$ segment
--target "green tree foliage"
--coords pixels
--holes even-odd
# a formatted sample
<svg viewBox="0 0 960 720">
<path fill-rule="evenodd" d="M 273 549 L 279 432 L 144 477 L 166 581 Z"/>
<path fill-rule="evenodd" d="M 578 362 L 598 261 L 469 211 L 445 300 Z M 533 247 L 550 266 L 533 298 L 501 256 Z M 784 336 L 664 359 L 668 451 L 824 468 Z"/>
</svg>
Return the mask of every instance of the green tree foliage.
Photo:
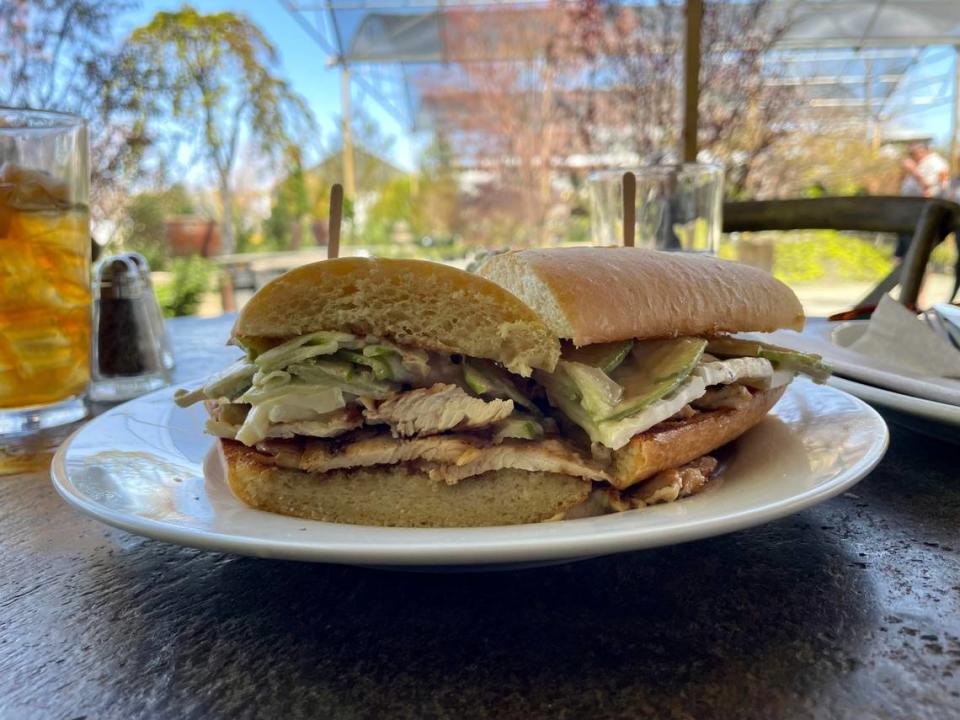
<svg viewBox="0 0 960 720">
<path fill-rule="evenodd" d="M 189 193 L 184 186 L 178 184 L 160 192 L 147 192 L 134 196 L 125 207 L 121 231 L 124 248 L 139 252 L 144 255 L 153 270 L 165 270 L 170 260 L 165 238 L 165 221 L 172 216 L 192 214 L 196 209 Z"/>
<path fill-rule="evenodd" d="M 458 228 L 459 219 L 458 208 L 460 200 L 451 147 L 443 136 L 437 136 L 424 152 L 418 172 L 411 175 L 397 175 L 382 186 L 376 200 L 370 208 L 362 237 L 363 242 L 376 245 L 390 243 L 409 235 L 419 243 L 428 238 L 433 242 L 448 243 Z"/>
<path fill-rule="evenodd" d="M 393 179 L 383 187 L 370 210 L 361 240 L 364 244 L 375 245 L 384 245 L 393 241 L 397 233 L 406 230 L 416 237 L 423 226 L 423 214 L 415 199 L 414 185 L 415 179 L 410 176 L 402 175 Z"/>
<path fill-rule="evenodd" d="M 316 183 L 310 182 L 302 165 L 296 163 L 290 173 L 276 185 L 270 216 L 262 223 L 266 249 L 288 249 L 291 245 L 295 227 L 299 227 L 299 232 L 303 233 L 304 221 L 308 214 L 319 211 Z"/>
<path fill-rule="evenodd" d="M 129 53 L 137 62 L 154 103 L 142 117 L 147 126 L 178 129 L 167 134 L 172 140 L 164 150 L 166 158 L 176 158 L 184 146 L 191 148 L 195 162 L 202 163 L 216 181 L 221 204 L 222 252 L 234 252 L 234 196 L 233 175 L 242 141 L 255 143 L 263 153 L 275 157 L 299 159 L 299 143 L 315 131 L 315 122 L 305 102 L 279 74 L 279 57 L 262 30 L 245 16 L 231 12 L 202 14 L 188 5 L 174 12 L 158 12 L 148 24 L 135 30 L 128 41 Z"/>
<path fill-rule="evenodd" d="M 294 234 L 299 233 L 304 246 L 313 242 L 311 225 L 328 219 L 330 191 L 333 183 L 343 183 L 342 156 L 341 150 L 336 150 L 313 166 L 307 169 L 298 163 L 293 163 L 287 174 L 274 188 L 271 215 L 263 224 L 264 242 L 261 249 L 290 249 Z M 379 156 L 362 147 L 354 147 L 355 166 L 361 195 L 381 195 L 404 177 L 401 171 Z M 344 236 L 353 239 L 354 200 L 345 196 L 343 210 Z M 367 235 L 373 231 L 368 220 L 360 240 L 365 243 L 372 242 Z"/>
<path fill-rule="evenodd" d="M 422 161 L 418 186 L 421 223 L 417 230 L 424 234 L 446 238 L 453 234 L 457 226 L 458 216 L 459 191 L 454 168 L 454 153 L 451 145 L 444 135 L 437 135 L 429 147 L 425 150 Z"/>
<path fill-rule="evenodd" d="M 142 173 L 141 156 L 149 141 L 138 118 L 143 98 L 139 79 L 113 38 L 111 26 L 121 14 L 137 4 L 129 0 L 0 0 L 0 105 L 49 109 L 77 114 L 88 120 L 91 156 L 91 210 L 95 219 L 112 216 L 121 206 L 125 189 L 134 177 Z"/>
</svg>

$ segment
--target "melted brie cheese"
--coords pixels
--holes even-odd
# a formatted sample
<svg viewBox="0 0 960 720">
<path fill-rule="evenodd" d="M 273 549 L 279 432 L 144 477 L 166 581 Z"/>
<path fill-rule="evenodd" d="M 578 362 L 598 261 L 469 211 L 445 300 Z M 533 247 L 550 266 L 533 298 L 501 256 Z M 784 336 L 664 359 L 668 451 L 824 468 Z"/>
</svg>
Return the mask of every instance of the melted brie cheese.
<svg viewBox="0 0 960 720">
<path fill-rule="evenodd" d="M 633 436 L 646 430 L 674 415 L 690 402 L 703 395 L 706 390 L 706 384 L 701 377 L 692 374 L 671 393 L 652 403 L 638 413 L 616 421 L 602 421 L 597 424 L 600 443 L 615 450 L 627 444 Z"/>
<path fill-rule="evenodd" d="M 693 371 L 674 391 L 649 405 L 640 412 L 617 421 L 602 421 L 597 424 L 599 440 L 602 444 L 615 450 L 627 444 L 633 436 L 645 431 L 676 414 L 686 405 L 703 396 L 709 386 L 730 384 L 741 381 L 752 386 L 769 386 L 774 376 L 774 368 L 768 360 L 761 358 L 737 358 L 728 360 L 704 362 L 697 366 Z"/>
<path fill-rule="evenodd" d="M 771 363 L 763 358 L 754 358 L 738 358 L 720 361 L 702 363 L 693 370 L 692 374 L 702 377 L 708 387 L 713 385 L 730 384 L 743 379 L 755 379 L 759 380 L 771 377 L 774 371 Z"/>
</svg>

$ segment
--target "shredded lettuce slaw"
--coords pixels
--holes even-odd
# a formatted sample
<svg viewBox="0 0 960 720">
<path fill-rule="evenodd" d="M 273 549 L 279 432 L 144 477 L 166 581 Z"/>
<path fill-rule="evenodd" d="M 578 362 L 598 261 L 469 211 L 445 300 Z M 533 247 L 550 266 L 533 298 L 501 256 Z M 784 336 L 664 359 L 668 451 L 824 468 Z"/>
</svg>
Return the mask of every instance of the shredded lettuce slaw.
<svg viewBox="0 0 960 720">
<path fill-rule="evenodd" d="M 258 353 L 249 348 L 247 355 L 212 377 L 201 387 L 190 391 L 178 390 L 174 397 L 178 405 L 185 406 L 204 400 L 249 404 L 251 408 L 236 435 L 237 440 L 249 445 L 265 438 L 271 424 L 321 419 L 323 415 L 342 408 L 357 397 L 381 399 L 400 389 L 401 385 L 425 377 L 429 371 L 428 354 L 424 351 L 402 348 L 378 339 L 364 338 L 345 333 L 320 331 L 295 338 Z"/>
<path fill-rule="evenodd" d="M 175 400 L 181 407 L 202 401 L 250 406 L 234 435 L 238 441 L 251 446 L 268 436 L 272 424 L 323 420 L 325 416 L 360 399 L 363 403 L 385 399 L 409 386 L 422 387 L 434 382 L 453 382 L 480 397 L 512 397 L 520 406 L 514 415 L 494 428 L 497 439 L 508 437 L 536 438 L 544 435 L 542 411 L 514 384 L 512 377 L 491 362 L 434 355 L 426 351 L 403 347 L 381 339 L 319 330 L 258 351 L 248 346 L 247 355 L 210 378 L 200 389 L 176 391 Z M 534 376 L 552 405 L 576 425 L 580 426 L 593 441 L 615 449 L 637 432 L 675 412 L 679 406 L 704 391 L 707 384 L 700 380 L 698 390 L 690 387 L 698 375 L 693 369 L 699 358 L 674 376 L 678 380 L 663 397 L 655 395 L 624 417 L 608 417 L 628 390 L 602 369 L 574 361 L 561 360 L 555 373 L 537 372 Z M 802 371 L 820 382 L 829 371 L 818 358 L 758 342 L 725 337 L 711 339 L 709 349 L 722 357 L 767 357 L 777 373 L 791 375 Z M 222 419 L 212 420 L 221 435 L 237 427 Z"/>
</svg>

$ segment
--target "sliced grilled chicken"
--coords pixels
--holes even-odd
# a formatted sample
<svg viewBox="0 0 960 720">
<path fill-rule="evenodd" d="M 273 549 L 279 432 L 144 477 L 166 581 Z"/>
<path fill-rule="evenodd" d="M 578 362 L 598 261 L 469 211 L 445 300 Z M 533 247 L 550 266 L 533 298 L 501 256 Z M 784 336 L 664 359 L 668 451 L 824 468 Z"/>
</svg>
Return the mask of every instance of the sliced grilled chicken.
<svg viewBox="0 0 960 720">
<path fill-rule="evenodd" d="M 256 445 L 262 462 L 288 468 L 294 468 L 317 473 L 349 468 L 402 463 L 413 463 L 432 477 L 454 484 L 464 479 L 496 469 L 515 469 L 566 474 L 599 481 L 610 479 L 598 462 L 582 457 L 570 444 L 554 439 L 539 441 L 506 440 L 498 444 L 470 435 L 458 434 L 405 439 L 394 438 L 384 432 L 373 435 L 351 436 L 350 442 L 315 440 L 266 440 Z"/>
<path fill-rule="evenodd" d="M 435 437 L 399 439 L 382 432 L 345 443 L 327 442 L 316 440 L 306 441 L 299 468 L 312 472 L 325 472 L 330 470 L 354 467 L 365 467 L 377 465 L 387 465 L 418 460 L 447 464 L 455 464 L 468 461 L 481 449 L 483 442 L 478 438 L 459 435 L 447 435 Z"/>
<path fill-rule="evenodd" d="M 481 449 L 468 459 L 455 464 L 419 463 L 432 479 L 442 479 L 449 484 L 454 484 L 463 479 L 489 471 L 505 469 L 516 469 L 537 472 L 551 472 L 579 477 L 594 481 L 609 480 L 607 473 L 596 463 L 584 458 L 566 443 L 559 440 L 552 439 L 540 441 L 505 440 L 501 444 Z"/>
<path fill-rule="evenodd" d="M 437 383 L 431 387 L 412 390 L 382 401 L 374 408 L 367 408 L 364 412 L 368 424 L 388 424 L 394 437 L 423 437 L 451 430 L 477 429 L 493 424 L 508 417 L 513 411 L 513 401 L 500 399 L 486 400 L 471 396 L 456 385 Z"/>
</svg>

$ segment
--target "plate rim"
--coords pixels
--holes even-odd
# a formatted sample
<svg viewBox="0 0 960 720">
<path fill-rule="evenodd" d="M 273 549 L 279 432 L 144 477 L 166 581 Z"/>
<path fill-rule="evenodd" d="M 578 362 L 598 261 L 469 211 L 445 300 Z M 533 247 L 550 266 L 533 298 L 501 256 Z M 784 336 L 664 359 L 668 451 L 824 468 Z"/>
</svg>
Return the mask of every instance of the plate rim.
<svg viewBox="0 0 960 720">
<path fill-rule="evenodd" d="M 885 366 L 878 367 L 872 364 L 877 358 L 856 354 L 870 362 L 856 362 L 852 357 L 838 357 L 832 352 L 853 353 L 848 347 L 835 342 L 835 330 L 845 326 L 866 326 L 870 320 L 850 320 L 839 322 L 831 321 L 825 318 L 810 318 L 802 331 L 778 330 L 768 334 L 782 344 L 799 350 L 821 354 L 826 362 L 833 366 L 833 377 L 841 377 L 859 384 L 879 388 L 901 395 L 949 406 L 960 407 L 948 401 L 908 393 L 904 390 L 911 385 L 915 388 L 926 386 L 928 393 L 939 394 L 941 398 L 960 392 L 960 383 L 950 378 L 927 378 L 900 371 L 893 367 Z M 791 341 L 799 340 L 799 345 Z M 950 383 L 946 386 L 942 381 Z"/>
<path fill-rule="evenodd" d="M 828 385 L 867 402 L 874 402 L 886 408 L 890 408 L 916 417 L 950 426 L 960 426 L 960 407 L 951 404 L 914 396 L 841 376 L 832 376 L 828 381 Z M 946 419 L 943 415 L 952 416 Z"/>
<path fill-rule="evenodd" d="M 59 495 L 70 505 L 84 514 L 108 525 L 139 536 L 203 550 L 267 558 L 360 565 L 411 566 L 495 565 L 598 556 L 677 544 L 734 532 L 785 517 L 832 498 L 848 489 L 871 472 L 883 458 L 889 446 L 889 428 L 880 414 L 863 400 L 841 389 L 827 385 L 824 389 L 849 397 L 882 431 L 880 438 L 869 446 L 857 464 L 840 470 L 828 481 L 799 493 L 759 506 L 746 507 L 724 515 L 698 519 L 668 529 L 639 526 L 591 536 L 519 537 L 508 541 L 467 537 L 472 534 L 481 534 L 490 528 L 376 528 L 372 526 L 358 526 L 368 529 L 452 537 L 447 541 L 438 540 L 428 545 L 409 546 L 386 540 L 354 546 L 344 545 L 321 546 L 291 539 L 259 538 L 179 525 L 113 509 L 86 496 L 73 483 L 66 468 L 66 457 L 74 441 L 89 423 L 73 432 L 56 451 L 51 464 L 51 481 Z M 595 522 L 604 518 L 588 518 L 564 521 L 571 524 Z M 639 508 L 609 517 L 618 518 L 645 511 Z M 300 522 L 338 526 L 334 523 L 291 518 Z M 166 388 L 139 399 L 168 392 Z M 527 524 L 531 529 L 542 524 Z"/>
</svg>

